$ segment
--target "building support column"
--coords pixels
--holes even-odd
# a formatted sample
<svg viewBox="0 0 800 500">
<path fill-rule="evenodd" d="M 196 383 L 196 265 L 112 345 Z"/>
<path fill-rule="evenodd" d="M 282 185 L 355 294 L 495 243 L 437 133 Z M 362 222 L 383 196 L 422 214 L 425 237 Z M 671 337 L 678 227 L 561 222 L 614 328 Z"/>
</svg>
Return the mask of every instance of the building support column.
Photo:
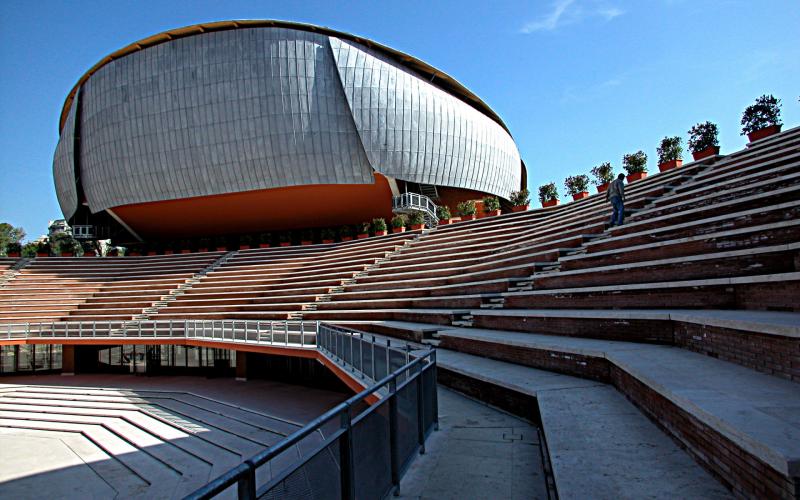
<svg viewBox="0 0 800 500">
<path fill-rule="evenodd" d="M 71 376 L 75 374 L 75 345 L 62 345 L 62 367 L 61 376 Z"/>
<path fill-rule="evenodd" d="M 237 350 L 235 351 L 236 357 L 236 381 L 246 381 L 247 369 L 247 352 Z"/>
</svg>

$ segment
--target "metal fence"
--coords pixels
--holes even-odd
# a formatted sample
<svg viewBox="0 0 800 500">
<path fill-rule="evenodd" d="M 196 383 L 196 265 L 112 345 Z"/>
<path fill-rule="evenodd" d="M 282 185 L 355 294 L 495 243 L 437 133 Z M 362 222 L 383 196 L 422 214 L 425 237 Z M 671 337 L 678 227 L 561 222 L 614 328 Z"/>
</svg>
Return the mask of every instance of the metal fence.
<svg viewBox="0 0 800 500">
<path fill-rule="evenodd" d="M 381 498 L 398 489 L 401 475 L 417 452 L 424 452 L 425 438 L 438 425 L 435 350 L 412 351 L 405 343 L 396 343 L 325 324 L 320 324 L 318 332 L 319 349 L 333 361 L 366 377 L 379 379 L 363 391 L 327 412 L 275 445 L 257 454 L 185 498 L 206 500 L 235 487 L 239 498 L 328 499 Z"/>
<path fill-rule="evenodd" d="M 415 193 L 404 193 L 393 198 L 392 202 L 393 206 L 393 212 L 398 213 L 408 213 L 412 211 L 420 211 L 424 213 L 428 225 L 432 227 L 438 224 L 438 218 L 436 213 L 437 205 L 428 197 L 424 195 Z"/>
<path fill-rule="evenodd" d="M 222 342 L 305 348 L 315 348 L 319 321 L 265 321 L 243 320 L 146 320 L 144 321 L 108 321 L 24 323 L 0 324 L 0 339 L 52 339 L 69 338 L 150 339 L 176 338 L 204 340 Z"/>
</svg>

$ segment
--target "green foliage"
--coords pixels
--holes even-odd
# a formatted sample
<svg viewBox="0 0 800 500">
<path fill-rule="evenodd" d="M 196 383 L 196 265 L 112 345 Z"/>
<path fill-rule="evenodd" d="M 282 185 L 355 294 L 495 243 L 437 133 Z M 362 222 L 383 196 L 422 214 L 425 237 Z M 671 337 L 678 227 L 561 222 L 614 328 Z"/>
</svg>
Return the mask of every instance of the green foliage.
<svg viewBox="0 0 800 500">
<path fill-rule="evenodd" d="M 0 223 L 0 254 L 8 251 L 7 248 L 10 243 L 20 243 L 25 236 L 25 231 L 20 227 L 15 227 L 8 223 L 2 222 L 4 223 Z"/>
<path fill-rule="evenodd" d="M 406 225 L 406 218 L 404 215 L 400 214 L 398 215 L 397 215 L 391 219 L 391 224 L 393 228 L 398 228 L 405 227 Z"/>
<path fill-rule="evenodd" d="M 323 228 L 321 232 L 321 239 L 324 240 L 333 240 L 336 238 L 336 234 L 334 230 L 330 228 Z"/>
<path fill-rule="evenodd" d="M 358 227 L 358 234 L 369 234 L 371 229 L 371 224 L 368 222 L 362 222 Z"/>
<path fill-rule="evenodd" d="M 35 252 L 38 253 L 45 253 L 49 255 L 51 254 L 52 250 L 50 243 L 45 241 L 46 242 L 39 242 L 36 244 L 36 248 Z"/>
<path fill-rule="evenodd" d="M 340 238 L 348 237 L 352 237 L 352 227 L 348 225 L 344 225 L 339 228 L 339 234 Z"/>
<path fill-rule="evenodd" d="M 285 232 L 281 232 L 278 237 L 279 244 L 280 243 L 287 243 L 291 241 L 291 239 L 290 234 Z"/>
<path fill-rule="evenodd" d="M 460 202 L 457 206 L 457 211 L 459 215 L 464 216 L 468 216 L 475 215 L 476 211 L 476 206 L 473 200 L 466 200 L 468 201 Z"/>
<path fill-rule="evenodd" d="M 386 221 L 382 218 L 376 218 L 372 220 L 372 225 L 374 229 L 374 231 L 378 232 L 381 231 L 386 231 L 387 229 Z"/>
<path fill-rule="evenodd" d="M 424 224 L 425 220 L 424 214 L 419 211 L 415 211 L 410 214 L 409 221 L 410 225 L 415 225 Z"/>
<path fill-rule="evenodd" d="M 567 177 L 565 181 L 565 187 L 569 195 L 574 195 L 588 190 L 589 180 L 589 176 L 582 174 L 579 175 Z"/>
<path fill-rule="evenodd" d="M 36 256 L 39 246 L 37 243 L 31 242 L 24 245 L 22 249 L 21 255 L 22 257 L 31 258 Z"/>
<path fill-rule="evenodd" d="M 484 212 L 488 213 L 489 212 L 500 209 L 500 203 L 499 199 L 495 196 L 488 196 L 483 198 L 483 204 Z"/>
<path fill-rule="evenodd" d="M 539 199 L 541 203 L 543 203 L 554 200 L 558 200 L 558 194 L 556 186 L 554 182 L 549 183 L 539 187 Z"/>
<path fill-rule="evenodd" d="M 202 238 L 198 240 L 198 248 L 203 248 L 208 249 L 211 243 L 211 242 L 209 238 Z"/>
<path fill-rule="evenodd" d="M 242 245 L 251 245 L 253 244 L 254 238 L 250 235 L 244 235 L 239 238 L 239 244 Z"/>
<path fill-rule="evenodd" d="M 80 251 L 80 245 L 78 241 L 73 238 L 70 234 L 64 233 L 59 233 L 50 238 L 50 244 L 59 255 L 66 252 L 77 253 Z"/>
<path fill-rule="evenodd" d="M 95 252 L 96 250 L 95 242 L 86 240 L 88 241 L 83 241 L 81 244 L 82 249 L 84 254 L 86 254 L 90 252 Z"/>
<path fill-rule="evenodd" d="M 647 163 L 647 155 L 642 151 L 640 150 L 635 153 L 623 155 L 623 167 L 629 175 L 636 173 L 642 173 L 647 171 L 646 165 Z"/>
<path fill-rule="evenodd" d="M 16 242 L 11 242 L 6 245 L 6 250 L 7 254 L 14 253 L 20 253 L 22 250 L 22 245 L 18 241 Z"/>
<path fill-rule="evenodd" d="M 437 216 L 439 220 L 443 220 L 450 219 L 452 216 L 449 207 L 445 205 L 440 205 L 442 206 L 438 206 L 436 212 L 437 212 Z"/>
<path fill-rule="evenodd" d="M 313 241 L 314 237 L 314 235 L 313 231 L 309 229 L 306 229 L 301 232 L 301 241 Z"/>
<path fill-rule="evenodd" d="M 715 147 L 719 145 L 718 140 L 718 129 L 717 125 L 709 121 L 696 124 L 690 129 L 689 134 L 688 146 L 691 152 L 694 153 L 705 150 L 710 147 Z"/>
<path fill-rule="evenodd" d="M 270 244 L 272 240 L 272 234 L 268 232 L 263 232 L 258 235 L 258 242 L 261 243 L 266 244 Z"/>
<path fill-rule="evenodd" d="M 659 159 L 659 164 L 682 159 L 682 154 L 683 150 L 682 145 L 682 140 L 678 135 L 673 137 L 664 137 L 661 142 L 659 147 L 657 148 L 657 152 Z"/>
<path fill-rule="evenodd" d="M 742 135 L 748 134 L 761 129 L 774 125 L 783 125 L 780 116 L 780 99 L 776 98 L 772 95 L 765 94 L 756 99 L 755 103 L 744 110 L 741 121 L 742 129 Z"/>
<path fill-rule="evenodd" d="M 596 166 L 591 169 L 591 174 L 596 178 L 592 182 L 596 185 L 601 185 L 609 183 L 614 180 L 614 174 L 613 169 L 609 161 Z"/>
<path fill-rule="evenodd" d="M 520 189 L 522 190 L 512 192 L 510 198 L 511 203 L 515 206 L 519 206 L 528 205 L 530 202 L 530 193 L 528 189 Z"/>
</svg>

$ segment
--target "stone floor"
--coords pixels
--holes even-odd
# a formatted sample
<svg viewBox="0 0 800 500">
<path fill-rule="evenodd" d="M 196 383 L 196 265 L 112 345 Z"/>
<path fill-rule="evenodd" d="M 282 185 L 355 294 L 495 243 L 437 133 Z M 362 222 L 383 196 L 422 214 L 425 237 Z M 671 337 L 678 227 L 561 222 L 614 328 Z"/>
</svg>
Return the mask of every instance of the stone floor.
<svg viewBox="0 0 800 500">
<path fill-rule="evenodd" d="M 515 499 L 547 499 L 548 495 L 537 428 L 528 422 L 439 386 L 439 407 L 440 429 L 429 436 L 426 453 L 417 457 L 401 480 L 400 499 L 483 499 L 492 498 Z"/>
</svg>

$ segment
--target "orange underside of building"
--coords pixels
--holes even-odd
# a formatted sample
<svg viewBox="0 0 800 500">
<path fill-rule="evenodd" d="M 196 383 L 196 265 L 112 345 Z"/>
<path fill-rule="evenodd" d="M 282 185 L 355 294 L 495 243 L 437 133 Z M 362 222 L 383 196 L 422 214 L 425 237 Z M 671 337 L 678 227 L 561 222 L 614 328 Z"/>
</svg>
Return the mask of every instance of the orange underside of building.
<svg viewBox="0 0 800 500">
<path fill-rule="evenodd" d="M 113 212 L 143 239 L 169 239 L 221 235 L 254 233 L 265 231 L 333 227 L 370 221 L 377 217 L 384 217 L 388 223 L 392 216 L 392 193 L 388 180 L 376 172 L 374 184 L 325 184 L 296 186 L 128 205 L 112 208 Z M 439 203 L 449 205 L 453 211 L 458 202 L 470 199 L 480 199 L 483 194 L 472 190 L 441 187 Z"/>
<path fill-rule="evenodd" d="M 252 233 L 261 231 L 329 227 L 365 222 L 377 217 L 392 218 L 392 193 L 387 178 L 375 173 L 375 184 L 328 184 L 297 186 L 129 205 L 112 208 L 113 212 L 143 238 L 173 238 L 212 235 Z"/>
</svg>

